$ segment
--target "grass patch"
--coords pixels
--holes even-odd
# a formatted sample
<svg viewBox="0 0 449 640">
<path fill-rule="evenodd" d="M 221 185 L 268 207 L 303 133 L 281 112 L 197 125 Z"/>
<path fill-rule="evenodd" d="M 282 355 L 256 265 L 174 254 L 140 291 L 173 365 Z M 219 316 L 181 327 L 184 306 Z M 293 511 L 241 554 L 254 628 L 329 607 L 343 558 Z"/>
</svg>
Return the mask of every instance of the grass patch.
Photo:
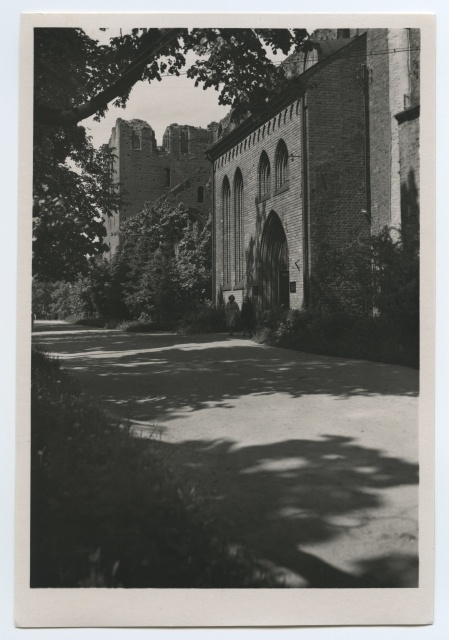
<svg viewBox="0 0 449 640">
<path fill-rule="evenodd" d="M 170 330 L 172 327 L 163 326 L 159 323 L 145 320 L 135 320 L 120 321 L 113 327 L 126 332 L 151 332 L 163 330 Z"/>
<path fill-rule="evenodd" d="M 181 485 L 158 443 L 133 437 L 127 425 L 119 425 L 106 416 L 60 366 L 59 362 L 45 354 L 32 351 L 31 514 L 31 587 L 49 587 L 198 588 L 257 587 L 278 586 L 244 552 L 231 552 L 198 489 L 185 483 Z"/>
</svg>

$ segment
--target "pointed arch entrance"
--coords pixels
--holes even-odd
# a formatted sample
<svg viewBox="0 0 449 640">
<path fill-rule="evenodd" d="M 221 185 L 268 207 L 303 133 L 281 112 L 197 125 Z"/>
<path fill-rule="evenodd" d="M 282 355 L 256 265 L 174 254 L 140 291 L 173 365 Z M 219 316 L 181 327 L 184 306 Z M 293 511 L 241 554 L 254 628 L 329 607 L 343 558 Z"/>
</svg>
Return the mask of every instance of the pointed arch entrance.
<svg viewBox="0 0 449 640">
<path fill-rule="evenodd" d="M 272 309 L 282 307 L 288 309 L 290 305 L 289 294 L 289 253 L 287 240 L 282 223 L 278 215 L 272 210 L 265 223 L 262 235 L 260 253 L 260 279 L 263 307 L 265 309 Z"/>
</svg>

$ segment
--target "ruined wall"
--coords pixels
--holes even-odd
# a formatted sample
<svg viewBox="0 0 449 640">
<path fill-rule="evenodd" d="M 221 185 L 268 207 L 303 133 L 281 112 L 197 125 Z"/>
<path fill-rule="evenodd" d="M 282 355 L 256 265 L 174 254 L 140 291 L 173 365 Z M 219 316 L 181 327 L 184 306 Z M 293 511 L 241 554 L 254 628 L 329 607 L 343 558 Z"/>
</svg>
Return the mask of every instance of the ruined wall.
<svg viewBox="0 0 449 640">
<path fill-rule="evenodd" d="M 210 164 L 205 155 L 205 151 L 212 141 L 212 134 L 211 130 L 183 125 L 173 124 L 168 127 L 164 134 L 162 147 L 158 147 L 154 132 L 149 124 L 141 120 L 126 121 L 119 118 L 112 132 L 109 144 L 115 149 L 116 157 L 113 168 L 114 182 L 119 183 L 124 201 L 123 206 L 113 217 L 105 221 L 107 235 L 105 241 L 110 247 L 110 254 L 114 254 L 119 242 L 118 232 L 121 224 L 125 219 L 138 213 L 146 203 L 152 203 L 164 195 L 171 193 L 189 208 L 194 209 L 203 217 L 207 217 L 211 207 L 210 180 Z"/>
</svg>

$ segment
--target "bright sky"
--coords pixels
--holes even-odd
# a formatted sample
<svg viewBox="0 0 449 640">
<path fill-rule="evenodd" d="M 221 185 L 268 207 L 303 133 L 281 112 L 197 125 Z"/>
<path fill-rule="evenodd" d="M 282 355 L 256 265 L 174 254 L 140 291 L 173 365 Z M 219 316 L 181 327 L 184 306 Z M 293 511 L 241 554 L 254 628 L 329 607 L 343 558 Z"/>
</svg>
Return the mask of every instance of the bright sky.
<svg viewBox="0 0 449 640">
<path fill-rule="evenodd" d="M 136 118 L 144 120 L 155 130 L 157 144 L 161 146 L 163 134 L 167 126 L 174 123 L 205 127 L 212 121 L 219 121 L 228 114 L 229 108 L 218 104 L 219 93 L 212 88 L 205 90 L 200 86 L 196 88 L 193 81 L 182 75 L 178 77 L 172 76 L 163 77 L 161 83 L 156 80 L 150 84 L 141 82 L 136 84 L 131 92 L 126 108 L 122 109 L 110 105 L 109 110 L 101 122 L 94 122 L 93 117 L 81 122 L 93 139 L 93 143 L 96 147 L 108 142 L 112 128 L 118 118 L 129 120 Z M 111 36 L 117 35 L 110 30 L 103 32 L 98 29 L 90 29 L 84 28 L 85 32 L 92 38 L 106 44 Z M 196 56 L 192 53 L 187 56 L 187 63 L 191 64 Z M 271 59 L 281 59 L 285 57 L 271 55 Z"/>
<path fill-rule="evenodd" d="M 204 127 L 211 122 L 220 120 L 228 113 L 229 108 L 218 105 L 218 93 L 212 89 L 204 91 L 199 87 L 195 88 L 193 81 L 184 76 L 178 77 L 164 77 L 161 82 L 154 81 L 151 84 L 140 82 L 134 86 L 125 110 L 110 105 L 109 110 L 100 123 L 96 122 L 91 118 L 87 119 L 81 123 L 92 137 L 95 147 L 108 142 L 112 127 L 114 126 L 117 118 L 128 120 L 135 118 L 145 120 L 155 131 L 158 146 L 162 144 L 162 136 L 167 126 L 172 123 L 185 124 Z"/>
<path fill-rule="evenodd" d="M 163 77 L 161 82 L 154 80 L 151 84 L 142 82 L 137 83 L 132 90 L 125 110 L 110 105 L 107 114 L 99 123 L 90 118 L 81 123 L 92 137 L 96 147 L 108 142 L 112 128 L 119 117 L 126 120 L 137 119 L 145 120 L 155 130 L 157 144 L 161 146 L 163 134 L 167 126 L 174 123 L 205 127 L 212 121 L 219 121 L 228 114 L 229 108 L 218 104 L 218 93 L 213 89 L 204 90 L 200 87 L 195 88 L 193 80 L 189 79 L 184 75 Z M 110 30 L 103 32 L 98 29 L 83 29 L 90 37 L 106 44 L 109 38 L 117 34 Z M 187 61 L 193 62 L 196 57 L 192 54 L 187 57 Z"/>
</svg>

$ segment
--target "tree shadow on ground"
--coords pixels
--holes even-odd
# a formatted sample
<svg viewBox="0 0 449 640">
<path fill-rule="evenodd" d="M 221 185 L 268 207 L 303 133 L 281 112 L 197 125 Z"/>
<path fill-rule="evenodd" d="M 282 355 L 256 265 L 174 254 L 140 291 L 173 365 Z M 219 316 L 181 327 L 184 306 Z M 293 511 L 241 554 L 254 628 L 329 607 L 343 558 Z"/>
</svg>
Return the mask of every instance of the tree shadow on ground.
<svg viewBox="0 0 449 640">
<path fill-rule="evenodd" d="M 232 441 L 191 441 L 178 445 L 163 443 L 150 445 L 161 448 L 186 487 L 198 487 L 199 492 L 208 489 L 208 500 L 211 517 L 216 518 L 231 543 L 248 549 L 276 573 L 281 566 L 280 579 L 287 579 L 287 585 L 314 588 L 349 588 L 418 587 L 417 533 L 415 520 L 408 513 L 397 514 L 394 526 L 384 525 L 382 513 L 384 491 L 397 487 L 416 486 L 418 482 L 418 466 L 396 457 L 385 456 L 380 450 L 359 446 L 351 438 L 323 435 L 321 440 L 296 439 L 271 444 L 237 448 Z M 320 545 L 331 542 L 332 560 L 320 558 Z M 317 545 L 316 554 L 309 551 Z M 368 548 L 370 557 L 363 557 Z M 350 556 L 351 568 L 346 567 Z"/>
<path fill-rule="evenodd" d="M 273 568 L 284 567 L 290 585 L 314 588 L 341 587 L 417 587 L 417 564 L 415 514 L 407 514 L 407 507 L 388 507 L 388 494 L 395 489 L 415 491 L 418 480 L 418 465 L 359 444 L 350 437 L 330 435 L 332 424 L 320 428 L 319 439 L 280 439 L 276 442 L 245 445 L 230 440 L 198 439 L 175 444 L 164 442 L 150 444 L 161 448 L 186 485 L 197 484 L 199 493 L 208 495 L 212 512 L 233 544 L 242 545 Z M 165 422 L 211 408 L 235 409 L 238 400 L 250 396 L 268 396 L 275 404 L 283 395 L 290 399 L 319 394 L 340 400 L 363 396 L 373 396 L 375 410 L 377 397 L 382 395 L 415 398 L 418 394 L 418 372 L 404 367 L 321 356 L 268 347 L 239 339 L 231 340 L 222 335 L 192 336 L 183 337 L 167 334 L 136 334 L 81 329 L 69 334 L 37 334 L 33 341 L 41 348 L 59 353 L 65 368 L 81 373 L 81 383 L 117 415 L 123 415 L 150 425 L 156 421 Z M 231 438 L 227 423 L 236 427 L 235 434 L 239 437 L 239 412 L 222 413 L 224 435 Z M 256 430 L 264 415 L 251 415 L 249 428 Z M 307 432 L 307 418 L 302 417 L 302 434 Z M 331 550 L 331 558 L 322 552 L 323 546 Z M 291 433 L 301 433 L 296 423 Z M 348 552 L 353 561 L 347 565 Z M 353 539 L 354 549 L 347 550 Z"/>
<path fill-rule="evenodd" d="M 127 405 L 130 419 L 167 421 L 176 416 L 179 409 L 192 412 L 211 407 L 231 408 L 235 406 L 234 400 L 249 395 L 287 394 L 293 398 L 309 395 L 325 394 L 342 399 L 355 396 L 391 395 L 416 397 L 418 393 L 418 375 L 416 371 L 400 366 L 320 356 L 260 345 L 240 339 L 230 341 L 221 334 L 182 337 L 168 334 L 129 334 L 122 332 L 102 332 L 86 330 L 70 334 L 35 335 L 34 342 L 38 347 L 60 354 L 64 367 L 83 373 L 83 383 L 92 388 L 99 398 L 108 403 L 109 408 Z"/>
</svg>

